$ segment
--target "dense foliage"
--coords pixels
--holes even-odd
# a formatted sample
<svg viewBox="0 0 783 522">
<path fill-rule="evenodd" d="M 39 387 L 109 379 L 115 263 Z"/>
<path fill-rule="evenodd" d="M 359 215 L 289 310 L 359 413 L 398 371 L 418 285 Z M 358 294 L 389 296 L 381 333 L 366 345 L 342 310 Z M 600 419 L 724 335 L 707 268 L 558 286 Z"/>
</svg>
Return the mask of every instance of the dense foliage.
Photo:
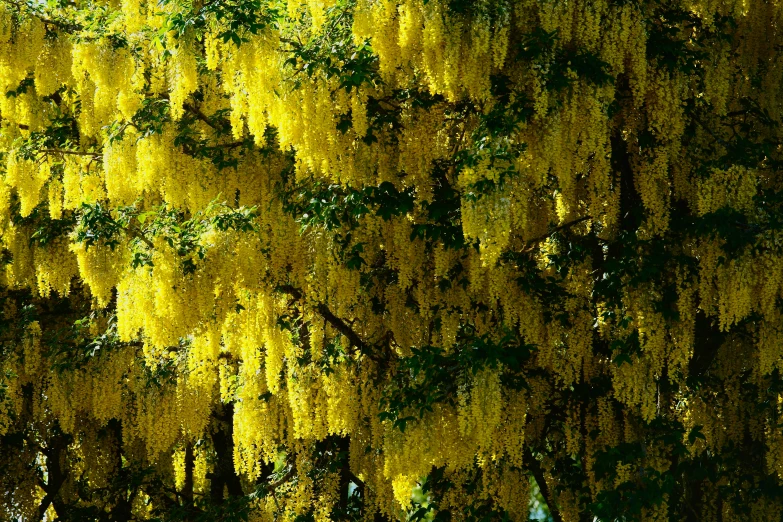
<svg viewBox="0 0 783 522">
<path fill-rule="evenodd" d="M 770 521 L 783 519 L 783 97 L 783 5 L 769 0 L 0 0 L 0 520 L 123 521 L 528 520 L 532 487 L 555 522 L 610 520 Z"/>
</svg>

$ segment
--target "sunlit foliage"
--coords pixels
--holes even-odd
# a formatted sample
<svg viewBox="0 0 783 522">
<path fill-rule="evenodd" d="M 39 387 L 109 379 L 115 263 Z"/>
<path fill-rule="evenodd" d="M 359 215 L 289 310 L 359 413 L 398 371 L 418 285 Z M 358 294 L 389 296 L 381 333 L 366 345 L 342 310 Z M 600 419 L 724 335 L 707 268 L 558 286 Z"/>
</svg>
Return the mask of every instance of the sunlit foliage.
<svg viewBox="0 0 783 522">
<path fill-rule="evenodd" d="M 492 521 L 529 519 L 531 487 L 555 522 L 594 520 L 779 521 L 783 515 L 783 236 L 782 124 L 783 5 L 773 0 L 49 0 L 0 0 L 0 520 Z"/>
</svg>

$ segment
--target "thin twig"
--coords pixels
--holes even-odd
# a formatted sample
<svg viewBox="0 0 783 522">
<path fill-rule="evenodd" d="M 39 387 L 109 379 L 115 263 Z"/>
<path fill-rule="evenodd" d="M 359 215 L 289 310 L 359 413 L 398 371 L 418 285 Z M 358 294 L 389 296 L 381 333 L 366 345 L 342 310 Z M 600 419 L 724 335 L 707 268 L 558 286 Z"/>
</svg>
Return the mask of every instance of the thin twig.
<svg viewBox="0 0 783 522">
<path fill-rule="evenodd" d="M 272 492 L 282 485 L 289 481 L 292 478 L 296 471 L 295 466 L 292 465 L 290 469 L 279 479 L 265 486 L 264 486 L 267 492 Z"/>
<path fill-rule="evenodd" d="M 15 6 L 20 13 L 24 10 L 24 11 L 38 19 L 45 24 L 55 26 L 65 30 L 73 32 L 83 30 L 82 26 L 78 24 L 64 22 L 48 18 L 37 12 L 30 6 L 21 2 L 16 2 L 12 0 L 1 0 L 6 3 Z"/>
<path fill-rule="evenodd" d="M 69 150 L 55 149 L 42 149 L 38 151 L 40 152 L 50 154 L 76 155 L 85 156 L 89 156 L 95 158 L 102 157 L 103 153 L 93 152 L 73 151 Z"/>
<path fill-rule="evenodd" d="M 694 121 L 698 124 L 716 141 L 728 149 L 731 146 L 727 142 L 718 136 L 704 123 L 694 114 L 691 115 Z"/>
<path fill-rule="evenodd" d="M 149 249 L 154 249 L 154 245 L 150 239 L 146 237 L 138 226 L 131 224 L 128 230 L 129 230 L 131 236 L 143 242 Z"/>
<path fill-rule="evenodd" d="M 524 251 L 528 251 L 536 244 L 547 239 L 556 233 L 579 224 L 593 218 L 590 216 L 584 216 L 575 220 L 558 226 L 552 229 L 552 230 L 545 234 L 529 240 L 526 243 L 528 247 Z"/>
<path fill-rule="evenodd" d="M 219 120 L 221 124 L 217 125 L 212 120 L 197 107 L 188 103 L 183 104 L 183 108 L 188 111 L 192 114 L 199 120 L 205 123 L 212 128 L 219 131 L 226 130 L 224 129 L 228 128 L 229 123 L 222 119 Z"/>
<path fill-rule="evenodd" d="M 239 142 L 234 142 L 223 144 L 214 145 L 211 147 L 216 148 L 228 148 L 228 149 L 240 147 L 246 143 L 243 141 L 237 141 Z"/>
</svg>

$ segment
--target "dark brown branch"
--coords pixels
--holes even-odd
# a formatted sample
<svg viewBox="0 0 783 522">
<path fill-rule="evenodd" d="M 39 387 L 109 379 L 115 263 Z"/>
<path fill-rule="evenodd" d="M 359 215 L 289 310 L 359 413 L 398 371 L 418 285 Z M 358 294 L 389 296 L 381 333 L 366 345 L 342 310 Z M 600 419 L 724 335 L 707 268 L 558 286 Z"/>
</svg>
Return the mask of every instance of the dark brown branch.
<svg viewBox="0 0 783 522">
<path fill-rule="evenodd" d="M 290 468 L 282 477 L 275 481 L 264 486 L 267 492 L 272 492 L 281 486 L 289 481 L 295 475 L 296 471 L 295 466 L 292 465 Z"/>
<path fill-rule="evenodd" d="M 346 337 L 351 347 L 358 349 L 360 353 L 365 353 L 372 358 L 372 355 L 368 353 L 368 346 L 362 339 L 345 321 L 334 315 L 328 307 L 322 303 L 318 303 L 315 307 L 316 312 L 324 318 L 333 328 Z M 303 296 L 302 292 L 298 289 L 290 285 L 284 285 L 279 287 L 280 290 L 288 294 L 297 301 L 302 300 Z"/>
<path fill-rule="evenodd" d="M 94 152 L 89 152 L 75 151 L 56 149 L 41 149 L 39 152 L 50 154 L 77 155 L 82 156 L 88 156 L 96 158 L 104 156 L 102 153 Z"/>
<path fill-rule="evenodd" d="M 188 111 L 192 114 L 199 120 L 205 123 L 211 127 L 215 128 L 214 124 L 211 121 L 200 109 L 193 105 L 187 103 L 183 103 L 183 108 Z"/>
<path fill-rule="evenodd" d="M 339 486 L 338 491 L 339 496 L 338 505 L 341 511 L 345 512 L 348 507 L 350 487 L 352 474 L 350 472 L 350 460 L 348 456 L 350 452 L 350 441 L 349 437 L 342 437 L 337 440 L 336 448 L 338 455 L 342 455 L 340 470 Z"/>
<path fill-rule="evenodd" d="M 566 229 L 570 228 L 579 224 L 593 218 L 590 216 L 584 216 L 575 220 L 558 226 L 554 228 L 547 233 L 532 239 L 526 241 L 527 246 L 525 250 L 529 250 L 538 243 L 539 243 L 547 239 L 556 233 Z"/>
<path fill-rule="evenodd" d="M 708 372 L 718 354 L 719 349 L 726 339 L 727 334 L 721 331 L 713 318 L 709 318 L 703 311 L 699 310 L 696 314 L 694 324 L 695 333 L 694 338 L 694 347 L 693 354 L 688 366 L 689 376 L 693 378 L 700 378 Z"/>
<path fill-rule="evenodd" d="M 128 522 L 133 519 L 133 502 L 140 488 L 136 487 L 131 487 L 130 491 L 120 488 L 114 495 L 116 499 L 116 504 L 110 509 L 111 520 L 114 522 Z M 122 422 L 116 419 L 111 419 L 107 426 L 111 432 L 115 440 L 115 444 L 113 444 L 114 460 L 114 464 L 118 480 L 127 480 L 130 476 L 130 472 L 128 468 L 123 466 Z"/>
<path fill-rule="evenodd" d="M 45 495 L 38 507 L 37 514 L 37 520 L 43 520 L 46 512 L 51 504 L 56 502 L 61 488 L 67 477 L 69 471 L 61 469 L 60 460 L 61 454 L 67 448 L 68 440 L 65 435 L 57 435 L 53 439 L 48 447 L 42 449 L 42 453 L 46 456 L 47 478 L 47 483 L 44 487 Z"/>
<path fill-rule="evenodd" d="M 140 229 L 134 225 L 129 226 L 129 232 L 131 236 L 143 242 L 149 249 L 154 249 L 154 245 L 150 239 L 146 237 Z"/>
<path fill-rule="evenodd" d="M 245 144 L 245 142 L 243 141 L 237 141 L 239 142 L 234 142 L 223 144 L 214 145 L 213 147 L 218 148 L 236 148 L 241 146 Z"/>
<path fill-rule="evenodd" d="M 350 326 L 331 312 L 327 306 L 320 302 L 316 307 L 316 311 L 331 325 L 339 332 L 346 337 L 351 345 L 355 347 L 361 352 L 367 352 L 367 347 L 363 340 L 359 336 Z"/>
<path fill-rule="evenodd" d="M 201 111 L 199 108 L 194 105 L 187 103 L 183 104 L 183 108 L 189 112 L 193 115 L 199 120 L 203 122 L 215 130 L 222 131 L 228 128 L 229 123 L 221 118 L 219 125 L 212 121 L 212 119 Z"/>
<path fill-rule="evenodd" d="M 45 24 L 55 26 L 67 31 L 73 32 L 83 30 L 82 26 L 78 24 L 65 22 L 48 18 L 37 12 L 30 6 L 21 2 L 16 2 L 12 0 L 3 0 L 6 4 L 13 5 L 21 14 L 23 10 L 28 14 L 38 19 Z"/>
<path fill-rule="evenodd" d="M 208 474 L 210 481 L 210 499 L 216 504 L 222 504 L 224 500 L 224 486 L 230 497 L 239 497 L 244 495 L 240 479 L 235 470 L 233 459 L 234 448 L 233 439 L 233 418 L 234 408 L 233 404 L 226 404 L 218 411 L 213 412 L 213 416 L 221 423 L 212 434 L 211 438 L 216 455 L 216 462 L 212 473 Z"/>
<path fill-rule="evenodd" d="M 541 493 L 547 504 L 547 506 L 554 522 L 563 522 L 563 520 L 553 494 L 548 485 L 545 478 L 543 469 L 537 459 L 533 456 L 531 451 L 528 448 L 525 453 L 525 459 L 527 467 L 531 472 L 539 487 Z"/>
<path fill-rule="evenodd" d="M 366 490 L 367 487 L 365 482 L 361 480 L 358 476 L 349 470 L 348 469 L 347 473 L 351 482 L 353 482 L 362 493 Z"/>
<path fill-rule="evenodd" d="M 193 444 L 191 442 L 187 442 L 185 446 L 185 478 L 182 490 L 182 496 L 189 504 L 193 502 L 194 488 L 194 478 L 193 473 L 195 464 L 195 460 Z"/>
<path fill-rule="evenodd" d="M 695 122 L 700 126 L 717 142 L 723 146 L 728 149 L 730 146 L 728 143 L 717 135 L 704 123 L 693 113 L 691 115 L 694 122 Z"/>
<path fill-rule="evenodd" d="M 37 516 L 36 520 L 43 521 L 46 512 L 51 504 L 53 500 L 54 494 L 50 493 L 46 493 L 41 501 L 37 510 Z"/>
</svg>

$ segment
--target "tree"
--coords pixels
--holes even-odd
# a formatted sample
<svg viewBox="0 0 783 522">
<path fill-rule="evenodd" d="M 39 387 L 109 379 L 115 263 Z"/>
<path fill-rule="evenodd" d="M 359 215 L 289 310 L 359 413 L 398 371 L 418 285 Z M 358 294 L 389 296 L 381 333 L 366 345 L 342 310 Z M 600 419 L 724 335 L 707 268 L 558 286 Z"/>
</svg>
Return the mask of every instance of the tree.
<svg viewBox="0 0 783 522">
<path fill-rule="evenodd" d="M 0 520 L 126 521 L 527 520 L 532 486 L 555 522 L 603 520 L 781 520 L 783 513 L 783 196 L 782 163 L 783 8 L 776 2 L 421 0 L 0 0 L 0 304 Z"/>
</svg>

